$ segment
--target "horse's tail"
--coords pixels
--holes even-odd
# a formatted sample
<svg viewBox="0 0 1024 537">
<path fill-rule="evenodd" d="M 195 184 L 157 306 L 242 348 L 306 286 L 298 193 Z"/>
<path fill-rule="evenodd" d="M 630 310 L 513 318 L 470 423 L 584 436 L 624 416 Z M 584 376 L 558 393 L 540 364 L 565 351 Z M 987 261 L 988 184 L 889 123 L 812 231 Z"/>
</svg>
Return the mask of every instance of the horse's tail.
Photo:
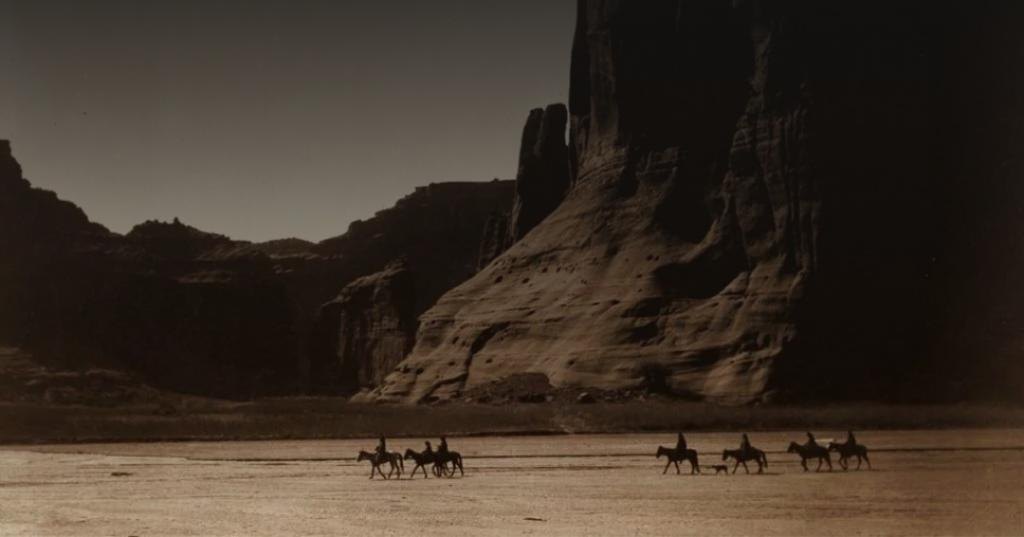
<svg viewBox="0 0 1024 537">
<path fill-rule="evenodd" d="M 764 467 L 768 467 L 768 463 L 767 458 L 765 452 L 761 451 L 760 454 L 760 458 L 764 466 Z"/>
</svg>

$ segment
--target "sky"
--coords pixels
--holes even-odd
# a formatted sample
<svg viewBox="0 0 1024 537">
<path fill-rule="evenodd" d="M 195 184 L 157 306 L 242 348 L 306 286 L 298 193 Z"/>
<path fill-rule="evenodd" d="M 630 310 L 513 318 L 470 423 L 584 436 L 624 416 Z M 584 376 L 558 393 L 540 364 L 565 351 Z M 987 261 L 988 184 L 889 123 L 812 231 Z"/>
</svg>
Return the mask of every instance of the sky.
<svg viewBox="0 0 1024 537">
<path fill-rule="evenodd" d="M 9 139 L 28 180 L 80 205 L 93 220 L 121 233 L 147 219 L 169 220 L 176 217 L 193 226 L 250 241 L 292 237 L 319 240 L 345 232 L 351 221 L 368 217 L 429 182 L 514 177 L 522 127 L 529 109 L 567 100 L 575 2 L 571 0 L 290 1 L 196 0 L 157 1 L 109 0 L 0 0 L 0 138 Z"/>
</svg>

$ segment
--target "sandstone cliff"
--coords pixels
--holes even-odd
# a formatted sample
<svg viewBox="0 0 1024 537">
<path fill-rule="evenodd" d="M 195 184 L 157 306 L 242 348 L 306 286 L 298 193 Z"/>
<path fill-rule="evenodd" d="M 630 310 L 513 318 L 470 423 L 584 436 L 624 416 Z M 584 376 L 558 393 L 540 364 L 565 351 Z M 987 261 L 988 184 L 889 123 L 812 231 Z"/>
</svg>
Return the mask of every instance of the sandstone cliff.
<svg viewBox="0 0 1024 537">
<path fill-rule="evenodd" d="M 367 398 L 415 402 L 450 398 L 497 379 L 520 373 L 542 373 L 556 386 L 580 385 L 614 389 L 660 386 L 680 395 L 734 403 L 785 397 L 935 398 L 1011 394 L 1020 381 L 1024 319 L 1021 290 L 1009 274 L 1024 272 L 1022 167 L 1021 38 L 1009 21 L 1019 19 L 1017 6 L 850 3 L 727 1 L 580 1 L 572 62 L 570 100 L 572 188 L 554 212 L 477 275 L 446 294 L 421 319 L 414 352 Z"/>
</svg>

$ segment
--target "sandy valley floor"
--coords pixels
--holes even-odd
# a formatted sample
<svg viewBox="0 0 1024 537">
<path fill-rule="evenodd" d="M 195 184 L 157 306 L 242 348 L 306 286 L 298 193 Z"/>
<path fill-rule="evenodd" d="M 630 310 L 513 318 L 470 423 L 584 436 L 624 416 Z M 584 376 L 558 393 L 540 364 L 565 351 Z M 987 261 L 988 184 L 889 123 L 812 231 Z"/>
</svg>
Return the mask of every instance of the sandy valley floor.
<svg viewBox="0 0 1024 537">
<path fill-rule="evenodd" d="M 874 471 L 803 473 L 794 456 L 782 452 L 790 439 L 802 440 L 802 432 L 752 433 L 753 444 L 769 451 L 769 469 L 763 475 L 685 475 L 661 475 L 662 465 L 652 457 L 657 445 L 674 443 L 672 434 L 457 438 L 450 443 L 466 457 L 467 475 L 461 479 L 367 480 L 368 467 L 353 462 L 358 448 L 372 449 L 372 440 L 61 445 L 0 447 L 0 536 L 313 535 L 1024 535 L 1024 430 L 979 430 L 971 431 L 862 431 L 857 438 L 873 450 Z M 736 433 L 688 434 L 690 445 L 700 451 L 702 467 L 720 463 L 720 450 L 739 441 Z M 422 439 L 396 439 L 391 448 L 422 447 Z M 822 431 L 818 437 L 842 436 Z"/>
</svg>

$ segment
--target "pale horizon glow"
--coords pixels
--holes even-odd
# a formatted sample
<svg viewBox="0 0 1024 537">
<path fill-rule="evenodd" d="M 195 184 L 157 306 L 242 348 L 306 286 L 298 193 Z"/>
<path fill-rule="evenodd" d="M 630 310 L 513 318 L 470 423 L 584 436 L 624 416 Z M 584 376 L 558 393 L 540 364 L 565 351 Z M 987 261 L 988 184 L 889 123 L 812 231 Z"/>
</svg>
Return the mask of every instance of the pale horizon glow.
<svg viewBox="0 0 1024 537">
<path fill-rule="evenodd" d="M 146 219 L 173 220 L 238 239 L 259 241 L 290 237 L 319 240 L 345 232 L 351 221 L 369 217 L 420 186 L 439 181 L 483 181 L 514 177 L 522 126 L 530 109 L 567 99 L 575 2 L 564 0 L 509 3 L 495 0 L 419 2 L 326 2 L 244 1 L 148 3 L 126 1 L 0 0 L 0 137 L 8 140 L 29 181 L 81 206 L 92 219 L 121 234 Z"/>
</svg>

